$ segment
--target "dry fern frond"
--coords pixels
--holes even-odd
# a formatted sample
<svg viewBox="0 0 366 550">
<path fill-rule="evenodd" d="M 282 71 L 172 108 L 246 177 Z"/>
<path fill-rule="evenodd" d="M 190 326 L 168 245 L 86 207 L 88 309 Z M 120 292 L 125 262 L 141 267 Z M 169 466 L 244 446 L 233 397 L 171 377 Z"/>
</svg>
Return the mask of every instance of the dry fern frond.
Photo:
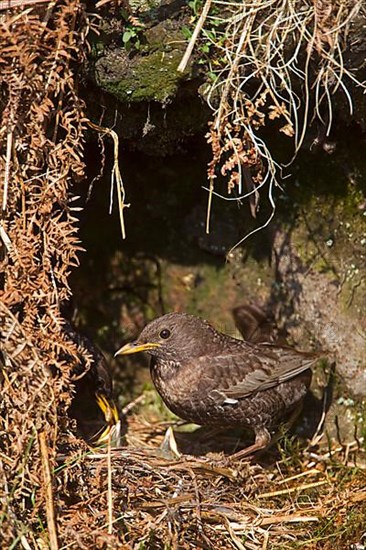
<svg viewBox="0 0 366 550">
<path fill-rule="evenodd" d="M 266 193 L 273 210 L 267 221 L 254 232 L 269 224 L 274 212 L 273 188 L 278 184 L 278 166 L 260 133 L 260 129 L 274 119 L 279 122 L 278 130 L 294 141 L 294 158 L 302 144 L 308 125 L 315 115 L 325 127 L 325 134 L 329 135 L 333 119 L 333 96 L 338 90 L 345 95 L 351 112 L 353 108 L 351 94 L 348 87 L 350 83 L 366 88 L 366 83 L 357 79 L 357 67 L 347 66 L 344 58 L 350 23 L 358 18 L 366 18 L 365 3 L 361 0 L 332 1 L 328 0 L 287 1 L 261 0 L 257 2 L 235 2 L 223 0 L 213 0 L 204 4 L 210 10 L 200 25 L 201 39 L 210 49 L 212 83 L 207 92 L 207 101 L 212 110 L 212 121 L 207 139 L 212 148 L 212 159 L 208 167 L 209 189 L 209 206 L 214 193 L 214 180 L 221 171 L 228 183 L 228 195 L 235 191 L 236 197 L 223 196 L 227 200 L 237 200 Z M 250 198 L 252 215 L 256 214 L 256 206 Z"/>
<path fill-rule="evenodd" d="M 10 547 L 21 533 L 31 540 L 37 536 L 39 518 L 50 521 L 49 493 L 44 486 L 45 474 L 50 471 L 59 445 L 68 438 L 66 411 L 72 397 L 70 381 L 73 371 L 80 361 L 80 349 L 65 333 L 59 305 L 71 296 L 68 279 L 71 267 L 78 264 L 79 244 L 73 198 L 69 189 L 73 179 L 84 175 L 83 144 L 85 125 L 83 106 L 75 90 L 74 65 L 84 59 L 85 37 L 81 29 L 87 27 L 84 9 L 79 0 L 67 0 L 50 5 L 49 18 L 43 20 L 41 10 L 29 8 L 21 12 L 7 11 L 0 18 L 0 85 L 1 89 L 0 112 L 0 174 L 1 219 L 0 264 L 2 275 L 0 293 L 1 402 L 0 407 L 1 455 L 7 462 L 1 462 L 1 517 L 5 518 L 2 528 L 2 542 Z M 90 359 L 84 349 L 83 358 L 87 369 Z"/>
</svg>

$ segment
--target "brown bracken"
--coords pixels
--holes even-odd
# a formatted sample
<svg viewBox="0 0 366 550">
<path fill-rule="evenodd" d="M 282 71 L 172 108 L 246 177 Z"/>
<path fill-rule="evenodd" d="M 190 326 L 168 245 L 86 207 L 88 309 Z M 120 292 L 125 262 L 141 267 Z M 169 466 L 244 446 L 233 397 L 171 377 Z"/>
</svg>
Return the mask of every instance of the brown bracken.
<svg viewBox="0 0 366 550">
<path fill-rule="evenodd" d="M 240 426 L 254 430 L 255 443 L 234 456 L 245 456 L 268 446 L 271 440 L 270 432 L 287 416 L 297 410 L 308 390 L 312 374 L 310 369 L 320 357 L 318 353 L 298 351 L 290 347 L 264 343 L 251 343 L 236 339 L 217 331 L 205 320 L 183 313 L 169 313 L 150 322 L 143 330 L 137 340 L 122 347 L 116 354 L 122 355 L 145 351 L 152 356 L 150 371 L 155 387 L 170 410 L 184 419 L 201 425 Z"/>
</svg>

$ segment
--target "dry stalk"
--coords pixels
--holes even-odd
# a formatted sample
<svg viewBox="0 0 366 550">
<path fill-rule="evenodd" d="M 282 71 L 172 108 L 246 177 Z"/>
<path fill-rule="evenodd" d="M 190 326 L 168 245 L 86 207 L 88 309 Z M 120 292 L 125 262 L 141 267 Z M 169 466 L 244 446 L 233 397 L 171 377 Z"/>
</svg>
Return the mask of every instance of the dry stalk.
<svg viewBox="0 0 366 550">
<path fill-rule="evenodd" d="M 212 0 L 209 11 L 204 17 L 204 25 L 200 19 L 196 25 L 201 31 L 201 40 L 210 45 L 210 71 L 216 75 L 207 93 L 207 101 L 212 110 L 212 120 L 207 138 L 212 150 L 212 158 L 208 168 L 208 202 L 206 228 L 208 233 L 212 198 L 216 195 L 227 200 L 249 199 L 251 215 L 255 217 L 260 196 L 266 191 L 272 211 L 267 220 L 240 240 L 229 253 L 251 235 L 269 224 L 274 215 L 275 205 L 273 189 L 278 183 L 278 167 L 269 149 L 260 137 L 261 128 L 275 120 L 279 130 L 294 141 L 294 154 L 287 166 L 293 161 L 303 142 L 309 125 L 315 117 L 324 125 L 326 136 L 330 132 L 333 120 L 333 98 L 336 93 L 344 93 L 352 115 L 353 108 L 349 81 L 366 89 L 366 83 L 357 79 L 357 67 L 351 68 L 346 66 L 343 55 L 347 46 L 349 24 L 359 16 L 366 16 L 365 5 L 361 0 L 340 2 L 317 2 L 262 0 L 255 2 L 233 2 L 229 0 Z M 214 182 L 218 177 L 227 182 L 227 195 L 214 191 Z M 196 42 L 198 35 L 194 34 L 190 43 Z M 212 39 L 212 26 L 215 32 Z"/>
<path fill-rule="evenodd" d="M 96 124 L 88 120 L 87 119 L 87 124 L 93 129 L 99 132 L 110 135 L 112 137 L 114 144 L 114 161 L 111 176 L 111 198 L 115 184 L 116 186 L 121 230 L 122 238 L 125 239 L 126 235 L 124 217 L 124 209 L 130 207 L 130 204 L 125 204 L 125 189 L 119 167 L 119 139 L 117 133 L 113 130 Z"/>
<path fill-rule="evenodd" d="M 51 474 L 48 451 L 48 447 L 45 432 L 42 432 L 38 434 L 43 470 L 44 484 L 46 495 L 46 509 L 47 523 L 51 550 L 58 550 L 58 543 L 55 514 L 53 498 L 52 478 Z"/>
<path fill-rule="evenodd" d="M 192 35 L 184 55 L 177 69 L 178 72 L 184 72 L 191 56 L 195 45 L 199 35 L 205 22 L 207 16 L 209 12 L 211 6 L 212 0 L 206 0 L 202 11 Z"/>
<path fill-rule="evenodd" d="M 107 445 L 107 457 L 108 479 L 108 534 L 112 534 L 113 530 L 113 504 L 112 481 L 112 465 L 111 442 L 111 433 L 109 433 Z"/>
<path fill-rule="evenodd" d="M 324 485 L 328 483 L 330 483 L 326 480 L 322 480 L 320 481 L 301 485 L 297 486 L 287 489 L 280 490 L 267 493 L 263 493 L 258 495 L 258 498 L 271 498 L 276 496 L 280 496 L 285 494 L 289 494 L 295 492 L 300 492 L 300 491 Z"/>
<path fill-rule="evenodd" d="M 0 2 L 0 11 L 7 10 L 19 7 L 23 8 L 24 6 L 29 5 L 41 4 L 50 2 L 50 0 L 3 0 L 1 1 Z"/>
</svg>

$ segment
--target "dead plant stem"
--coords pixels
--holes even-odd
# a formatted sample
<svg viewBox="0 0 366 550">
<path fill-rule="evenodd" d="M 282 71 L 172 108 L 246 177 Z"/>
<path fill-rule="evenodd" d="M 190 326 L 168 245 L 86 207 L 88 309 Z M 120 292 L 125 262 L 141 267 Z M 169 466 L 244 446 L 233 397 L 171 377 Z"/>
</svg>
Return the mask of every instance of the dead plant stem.
<svg viewBox="0 0 366 550">
<path fill-rule="evenodd" d="M 50 467 L 47 442 L 45 432 L 40 432 L 39 437 L 40 451 L 42 460 L 43 474 L 45 484 L 46 512 L 48 531 L 51 550 L 58 550 L 59 546 L 58 545 L 57 533 L 55 516 L 52 487 L 52 479 Z"/>
<path fill-rule="evenodd" d="M 206 1 L 201 14 L 198 20 L 184 55 L 178 67 L 177 71 L 183 73 L 186 68 L 196 42 L 204 24 L 209 11 L 211 6 L 212 0 L 206 0 Z"/>
<path fill-rule="evenodd" d="M 111 433 L 109 433 L 107 447 L 107 457 L 108 479 L 107 483 L 108 505 L 108 534 L 112 534 L 113 530 L 113 504 L 112 481 L 112 470 L 111 447 Z"/>
</svg>

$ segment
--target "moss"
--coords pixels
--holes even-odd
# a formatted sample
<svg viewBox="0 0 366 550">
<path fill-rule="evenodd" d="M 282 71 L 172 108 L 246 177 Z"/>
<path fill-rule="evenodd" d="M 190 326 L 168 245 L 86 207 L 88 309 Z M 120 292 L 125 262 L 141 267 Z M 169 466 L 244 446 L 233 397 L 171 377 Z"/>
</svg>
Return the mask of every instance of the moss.
<svg viewBox="0 0 366 550">
<path fill-rule="evenodd" d="M 129 6 L 132 12 L 135 13 L 142 13 L 158 7 L 160 2 L 158 1 L 160 0 L 130 0 L 129 2 Z"/>
<path fill-rule="evenodd" d="M 145 57 L 140 57 L 136 63 L 131 64 L 128 73 L 120 79 L 116 80 L 104 79 L 98 83 L 102 88 L 117 97 L 119 101 L 137 102 L 154 100 L 164 103 L 175 95 L 177 91 L 180 75 L 176 70 L 181 59 L 181 51 L 174 50 L 168 53 L 156 51 Z"/>
<path fill-rule="evenodd" d="M 146 30 L 136 27 L 132 27 L 131 43 L 123 47 L 122 42 L 123 32 L 120 37 L 121 42 L 119 47 L 114 47 L 104 53 L 95 65 L 95 75 L 98 85 L 106 91 L 112 94 L 120 101 L 129 103 L 133 102 L 156 101 L 163 103 L 175 96 L 182 76 L 177 69 L 183 55 L 185 43 L 182 39 L 180 28 L 169 19 Z"/>
<path fill-rule="evenodd" d="M 88 116 L 96 121 L 103 117 L 103 124 L 114 128 L 121 138 L 129 142 L 130 148 L 141 150 L 149 154 L 160 155 L 173 154 L 186 138 L 201 133 L 206 126 L 210 111 L 209 107 L 198 97 L 197 90 L 201 82 L 194 70 L 190 65 L 183 75 L 176 70 L 188 45 L 181 32 L 182 20 L 168 19 L 159 22 L 151 13 L 151 21 L 144 27 L 135 25 L 130 21 L 111 18 L 103 21 L 103 31 L 100 36 L 92 36 L 92 49 L 86 71 L 87 86 L 82 90 L 89 110 Z M 126 43 L 126 33 L 130 33 Z"/>
</svg>

